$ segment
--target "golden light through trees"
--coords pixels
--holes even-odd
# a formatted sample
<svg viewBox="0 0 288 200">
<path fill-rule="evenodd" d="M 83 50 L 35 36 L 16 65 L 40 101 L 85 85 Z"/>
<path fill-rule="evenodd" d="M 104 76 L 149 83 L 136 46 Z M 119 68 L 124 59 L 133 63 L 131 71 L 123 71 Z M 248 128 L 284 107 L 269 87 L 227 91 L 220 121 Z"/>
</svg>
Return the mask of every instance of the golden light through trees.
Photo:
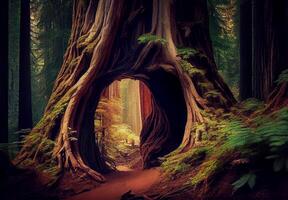
<svg viewBox="0 0 288 200">
<path fill-rule="evenodd" d="M 116 80 L 107 87 L 102 94 L 95 115 L 95 133 L 102 153 L 111 159 L 111 165 L 115 167 L 126 165 L 131 158 L 140 160 L 140 154 L 139 150 L 140 140 L 139 138 L 141 133 L 142 126 L 145 120 L 151 111 L 151 94 L 147 86 L 142 82 L 138 80 L 126 79 Z"/>
</svg>

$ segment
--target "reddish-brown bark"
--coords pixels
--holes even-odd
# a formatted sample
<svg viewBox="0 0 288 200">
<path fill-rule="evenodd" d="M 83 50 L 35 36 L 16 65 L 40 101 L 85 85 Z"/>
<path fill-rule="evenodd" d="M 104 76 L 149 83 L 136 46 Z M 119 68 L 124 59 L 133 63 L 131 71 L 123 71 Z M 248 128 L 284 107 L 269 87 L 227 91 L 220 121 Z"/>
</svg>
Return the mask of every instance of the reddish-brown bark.
<svg viewBox="0 0 288 200">
<path fill-rule="evenodd" d="M 140 82 L 140 99 L 141 109 L 141 113 L 142 123 L 144 123 L 144 122 L 150 114 L 152 110 L 152 102 L 151 97 L 152 99 L 151 93 L 149 89 L 144 83 Z"/>
</svg>

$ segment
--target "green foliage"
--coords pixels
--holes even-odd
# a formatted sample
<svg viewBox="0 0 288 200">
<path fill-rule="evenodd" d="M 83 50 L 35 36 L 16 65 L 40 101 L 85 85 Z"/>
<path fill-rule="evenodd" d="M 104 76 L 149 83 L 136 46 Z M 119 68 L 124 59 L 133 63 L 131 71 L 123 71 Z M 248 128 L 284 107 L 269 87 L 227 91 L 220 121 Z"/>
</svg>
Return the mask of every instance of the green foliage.
<svg viewBox="0 0 288 200">
<path fill-rule="evenodd" d="M 228 152 L 230 151 L 243 149 L 247 147 L 251 144 L 254 143 L 259 142 L 257 135 L 253 134 L 252 130 L 244 125 L 242 121 L 236 120 L 230 120 L 232 121 L 227 121 L 220 131 L 224 134 L 225 134 L 227 139 L 223 145 L 221 147 L 223 151 Z"/>
<path fill-rule="evenodd" d="M 71 90 L 64 96 L 59 100 L 49 113 L 46 113 L 36 125 L 35 128 L 36 129 L 40 131 L 44 134 L 46 134 L 50 132 L 54 127 L 58 117 L 62 115 L 64 113 L 65 109 L 67 106 L 69 101 L 72 94 L 75 90 Z M 49 123 L 45 123 L 48 121 L 49 121 Z"/>
<path fill-rule="evenodd" d="M 255 112 L 253 111 L 259 110 L 263 108 L 264 108 L 264 103 L 261 101 L 257 99 L 253 98 L 250 98 L 242 102 L 241 103 L 241 107 L 246 111 L 250 111 Z"/>
<path fill-rule="evenodd" d="M 253 173 L 247 173 L 249 174 L 245 174 L 232 184 L 234 188 L 234 192 L 235 191 L 243 187 L 243 186 L 247 185 L 252 189 L 254 188 L 256 181 L 256 175 Z"/>
<path fill-rule="evenodd" d="M 277 112 L 270 116 L 258 118 L 254 119 L 253 123 L 255 127 L 251 128 L 239 120 L 232 118 L 221 123 L 218 130 L 216 130 L 221 137 L 216 142 L 214 146 L 218 148 L 216 152 L 212 147 L 212 151 L 208 154 L 212 156 L 206 159 L 201 165 L 202 166 L 197 174 L 192 179 L 192 185 L 196 185 L 219 171 L 226 161 L 222 160 L 227 156 L 232 155 L 238 151 L 245 158 L 251 158 L 250 160 L 264 160 L 270 160 L 274 168 L 270 170 L 277 172 L 286 169 L 288 170 L 288 156 L 287 158 L 288 150 L 288 109 L 286 108 Z M 244 174 L 240 179 L 233 183 L 234 189 L 236 190 L 247 184 L 251 188 L 253 188 L 256 182 L 256 173 L 250 173 L 248 174 Z M 257 163 L 253 164 L 250 165 L 256 167 Z M 211 165 L 213 162 L 213 168 Z M 251 170 L 255 170 L 253 167 Z"/>
<path fill-rule="evenodd" d="M 184 59 L 186 60 L 198 53 L 199 52 L 195 49 L 186 47 L 187 48 L 177 48 L 177 52 L 178 56 L 179 56 Z"/>
<path fill-rule="evenodd" d="M 189 151 L 182 153 L 179 154 L 174 152 L 170 154 L 163 158 L 163 162 L 161 166 L 164 170 L 165 173 L 174 176 L 180 173 L 187 171 L 191 166 L 196 165 L 202 161 L 203 160 L 204 160 L 207 154 L 210 149 L 210 147 L 206 146 L 201 146 L 189 150 Z"/>
<path fill-rule="evenodd" d="M 239 81 L 239 67 L 240 63 L 239 52 L 239 38 L 237 32 L 239 20 L 239 16 L 237 4 L 237 0 L 209 0 L 208 3 L 209 10 L 210 28 L 210 36 L 212 40 L 215 60 L 220 72 L 224 79 L 231 88 L 233 88 L 233 94 L 237 97 L 239 93 L 238 87 Z"/>
<path fill-rule="evenodd" d="M 209 159 L 201 164 L 200 169 L 197 174 L 193 177 L 192 177 L 191 181 L 191 185 L 194 186 L 195 186 L 211 177 L 212 176 L 220 169 L 222 165 L 221 161 L 220 161 L 216 159 Z"/>
<path fill-rule="evenodd" d="M 140 44 L 143 44 L 151 42 L 154 43 L 160 43 L 161 45 L 165 45 L 167 44 L 167 40 L 163 38 L 160 37 L 160 36 L 149 34 L 144 34 L 140 36 L 139 35 L 138 39 L 137 39 Z"/>
<path fill-rule="evenodd" d="M 109 166 L 113 168 L 115 167 L 115 160 L 125 159 L 124 157 L 133 150 L 135 144 L 139 144 L 139 139 L 131 129 L 131 127 L 126 124 L 122 123 L 120 118 L 121 114 L 122 108 L 121 102 L 119 98 L 115 98 L 109 99 L 102 97 L 98 105 L 95 115 L 95 128 L 96 136 L 101 153 L 107 158 Z"/>
<path fill-rule="evenodd" d="M 253 165 L 253 160 L 267 160 L 271 162 L 273 167 L 272 171 L 276 172 L 283 171 L 285 168 L 288 172 L 288 156 L 287 158 L 288 150 L 288 109 L 286 108 L 276 112 L 269 116 L 263 117 L 263 116 L 255 118 L 253 121 L 254 128 L 251 128 L 238 121 L 239 122 L 230 122 L 226 128 L 225 132 L 231 132 L 222 148 L 222 152 L 225 148 L 225 152 L 232 151 L 232 150 L 241 152 L 242 156 L 248 158 L 252 158 L 251 165 L 254 166 L 251 170 L 257 166 L 257 162 Z M 248 179 L 247 176 L 244 176 L 232 185 L 237 189 L 248 183 L 250 187 L 255 185 L 255 181 L 249 179 L 255 179 L 254 175 Z M 259 168 L 264 167 L 262 166 L 258 166 Z"/>
<path fill-rule="evenodd" d="M 260 136 L 261 137 L 261 141 L 269 150 L 266 156 L 266 159 L 269 159 L 273 161 L 274 171 L 276 172 L 281 170 L 284 169 L 284 168 L 286 164 L 286 169 L 288 169 L 287 165 L 288 159 L 288 123 L 288 109 L 286 108 L 285 108 L 275 113 L 270 117 L 268 118 L 260 119 L 258 118 L 259 127 L 257 128 L 257 132 Z"/>
<path fill-rule="evenodd" d="M 184 72 L 185 72 L 191 77 L 195 75 L 205 76 L 203 75 L 205 75 L 205 71 L 197 68 L 191 65 L 188 61 L 184 60 L 180 60 L 179 63 L 180 61 L 180 66 L 181 66 Z"/>
<path fill-rule="evenodd" d="M 264 153 L 258 150 L 260 146 L 268 151 L 267 152 L 266 158 L 273 159 L 283 156 L 284 158 L 288 151 L 288 109 L 284 108 L 270 116 L 266 117 L 261 116 L 254 119 L 252 123 L 254 124 L 255 128 L 249 127 L 242 122 L 233 120 L 228 122 L 225 127 L 223 127 L 221 131 L 227 134 L 227 140 L 223 146 L 224 148 L 232 150 L 241 150 L 241 151 L 246 149 L 249 154 L 253 153 L 253 155 L 261 154 Z"/>
<path fill-rule="evenodd" d="M 66 50 L 68 40 L 70 35 L 72 18 L 72 1 L 68 0 L 55 1 L 47 0 L 31 0 L 31 68 L 32 90 L 32 98 L 33 120 L 36 123 L 42 116 L 52 90 L 53 85 L 59 70 L 63 62 L 63 57 Z"/>
<path fill-rule="evenodd" d="M 216 102 L 221 105 L 225 105 L 226 104 L 226 100 L 220 92 L 216 90 L 209 90 L 205 92 L 203 96 L 205 97 L 203 98 L 210 100 L 212 102 Z"/>
<path fill-rule="evenodd" d="M 19 163 L 19 166 L 27 167 L 32 166 L 37 170 L 48 175 L 50 179 L 49 184 L 52 184 L 58 179 L 59 171 L 60 170 L 57 163 L 57 160 L 53 154 L 53 151 L 56 143 L 52 140 L 48 138 L 43 134 L 36 131 L 34 131 L 25 137 L 21 144 L 22 148 L 27 152 L 27 154 L 24 161 L 23 159 L 21 163 Z"/>
<path fill-rule="evenodd" d="M 280 83 L 288 82 L 288 69 L 284 70 L 283 70 L 276 81 L 277 84 L 282 84 Z"/>
<path fill-rule="evenodd" d="M 195 186 L 210 180 L 216 175 L 223 170 L 224 166 L 234 166 L 230 164 L 235 160 L 235 156 L 245 160 L 244 164 L 243 173 L 232 185 L 235 191 L 243 187 L 247 186 L 253 189 L 256 183 L 256 177 L 261 176 L 263 177 L 263 173 L 274 173 L 288 171 L 288 107 L 266 116 L 260 116 L 253 119 L 247 124 L 242 121 L 238 116 L 228 115 L 224 118 L 219 118 L 212 114 L 206 112 L 202 114 L 205 118 L 205 133 L 208 137 L 202 137 L 202 141 L 189 151 L 180 154 L 176 151 L 167 156 L 162 164 L 163 170 L 173 177 L 176 175 L 184 175 L 192 172 L 193 176 L 188 183 L 189 186 Z M 203 129 L 203 124 L 196 125 L 191 131 L 194 135 L 198 129 Z M 262 163 L 271 163 L 271 167 L 266 168 Z M 254 105 L 259 103 L 252 100 L 250 103 Z"/>
</svg>

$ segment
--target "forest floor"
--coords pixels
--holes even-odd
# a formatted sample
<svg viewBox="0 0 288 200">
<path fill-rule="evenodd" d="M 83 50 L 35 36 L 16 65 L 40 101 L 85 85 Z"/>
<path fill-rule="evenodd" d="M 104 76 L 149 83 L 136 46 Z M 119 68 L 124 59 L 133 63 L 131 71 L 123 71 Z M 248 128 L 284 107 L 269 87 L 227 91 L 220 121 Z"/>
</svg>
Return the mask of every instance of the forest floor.
<svg viewBox="0 0 288 200">
<path fill-rule="evenodd" d="M 195 135 L 195 143 L 193 148 L 185 152 L 176 150 L 161 158 L 162 163 L 159 168 L 147 170 L 140 170 L 138 164 L 136 169 L 130 166 L 120 166 L 117 170 L 127 170 L 124 172 L 114 172 L 107 176 L 107 182 L 90 189 L 90 191 L 82 193 L 70 198 L 69 200 L 91 199 L 95 200 L 132 199 L 176 200 L 201 199 L 288 199 L 288 193 L 286 192 L 288 188 L 287 176 L 288 166 L 287 149 L 288 139 L 287 133 L 288 127 L 288 109 L 286 108 L 268 114 L 264 114 L 258 111 L 263 109 L 265 105 L 254 100 L 250 100 L 231 108 L 231 112 L 226 112 L 222 109 L 214 110 L 206 110 L 203 114 L 206 122 L 193 125 L 192 131 Z M 142 195 L 142 197 L 136 198 L 123 198 L 123 194 L 127 193 L 130 190 L 138 195 Z"/>
<path fill-rule="evenodd" d="M 193 125 L 192 132 L 196 134 L 194 147 L 184 152 L 178 149 L 159 159 L 163 162 L 160 167 L 147 170 L 141 170 L 142 163 L 138 151 L 131 152 L 125 162 L 121 159 L 117 164 L 118 171 L 105 175 L 106 183 L 101 184 L 87 178 L 81 174 L 67 172 L 62 175 L 60 180 L 49 191 L 43 186 L 47 182 L 47 177 L 38 175 L 31 170 L 29 171 L 20 170 L 12 166 L 8 159 L 3 156 L 2 162 L 6 163 L 6 167 L 10 178 L 5 192 L 9 199 L 44 199 L 93 200 L 117 200 L 135 200 L 152 199 L 157 200 L 220 199 L 271 199 L 288 200 L 288 176 L 288 107 L 265 115 L 258 111 L 265 106 L 259 102 L 251 100 L 241 104 L 227 112 L 220 109 L 202 112 L 206 122 Z M 135 198 L 128 194 L 129 190 L 133 194 L 143 196 Z M 17 187 L 17 194 L 13 191 Z M 21 196 L 26 198 L 17 198 Z"/>
<path fill-rule="evenodd" d="M 124 166 L 121 166 L 121 170 L 126 170 L 124 171 L 117 171 L 106 176 L 107 182 L 96 188 L 91 190 L 92 191 L 85 192 L 70 198 L 67 200 L 84 200 L 82 199 L 89 200 L 117 200 L 121 199 L 122 195 L 130 191 L 134 194 L 141 195 L 149 190 L 152 186 L 156 184 L 160 181 L 161 173 L 160 169 L 156 168 L 145 170 L 132 170 Z"/>
</svg>

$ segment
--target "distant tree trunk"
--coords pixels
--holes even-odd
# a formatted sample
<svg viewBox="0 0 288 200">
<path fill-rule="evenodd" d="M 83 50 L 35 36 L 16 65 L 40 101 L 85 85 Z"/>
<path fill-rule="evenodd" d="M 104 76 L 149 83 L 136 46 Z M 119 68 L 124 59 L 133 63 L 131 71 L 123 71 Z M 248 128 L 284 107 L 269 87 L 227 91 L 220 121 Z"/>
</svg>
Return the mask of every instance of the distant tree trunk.
<svg viewBox="0 0 288 200">
<path fill-rule="evenodd" d="M 276 56 L 277 60 L 276 61 L 274 69 L 273 67 L 274 73 L 274 79 L 277 79 L 279 75 L 283 70 L 288 69 L 288 13 L 288 1 L 283 0 L 281 1 L 275 1 L 275 4 L 273 8 L 275 15 L 273 20 L 274 24 L 273 30 L 277 31 L 275 36 L 277 39 L 277 44 L 279 47 Z M 273 91 L 269 96 L 268 101 L 268 105 L 265 112 L 270 112 L 279 109 L 283 107 L 288 106 L 288 84 L 287 80 L 277 85 Z"/>
<path fill-rule="evenodd" d="M 285 16 L 287 11 L 287 0 L 281 0 L 273 1 L 271 0 L 253 0 L 252 3 L 252 42 L 252 96 L 262 100 L 267 100 L 269 95 L 276 85 L 275 81 L 283 70 L 288 68 L 287 60 L 287 16 Z"/>
<path fill-rule="evenodd" d="M 8 108 L 9 112 L 8 125 L 9 133 L 17 132 L 18 128 L 18 118 L 19 88 L 19 49 L 20 27 L 20 0 L 9 0 L 9 53 L 8 51 L 9 57 L 9 87 Z M 8 135 L 11 142 L 15 142 L 19 141 L 19 137 L 15 134 Z"/>
<path fill-rule="evenodd" d="M 140 82 L 139 88 L 140 92 L 140 96 L 141 114 L 141 120 L 143 124 L 147 118 L 150 114 L 152 110 L 152 100 L 151 91 L 150 93 L 149 89 L 144 83 Z"/>
<path fill-rule="evenodd" d="M 240 96 L 242 100 L 253 97 L 252 96 L 252 43 L 252 13 L 251 0 L 242 0 L 240 4 Z"/>
<path fill-rule="evenodd" d="M 1 4 L 0 11 L 0 25 L 1 29 L 0 46 L 0 143 L 7 143 L 8 141 L 8 9 L 8 0 L 4 0 Z"/>
<path fill-rule="evenodd" d="M 75 0 L 71 38 L 63 63 L 43 118 L 33 130 L 31 134 L 40 133 L 57 142 L 54 152 L 59 164 L 62 169 L 69 169 L 80 170 L 100 181 L 105 180 L 102 174 L 108 167 L 95 141 L 94 124 L 94 115 L 102 91 L 111 83 L 122 78 L 131 78 L 143 81 L 150 90 L 152 95 L 152 111 L 143 125 L 140 137 L 140 149 L 145 168 L 160 164 L 159 158 L 174 150 L 183 143 L 183 147 L 192 147 L 194 134 L 190 132 L 193 123 L 204 121 L 200 109 L 209 106 L 220 105 L 227 107 L 235 102 L 233 95 L 218 73 L 213 56 L 211 41 L 209 35 L 208 12 L 205 0 L 180 0 L 176 1 L 160 0 L 86 0 Z M 177 54 L 176 47 L 193 47 L 198 53 L 183 65 L 183 60 Z M 30 147 L 37 144 L 26 143 L 18 156 L 18 160 L 29 159 L 29 155 L 35 156 Z M 139 44 L 137 37 L 149 33 L 163 39 L 164 43 L 152 40 L 144 44 Z M 204 75 L 197 78 L 188 75 L 182 68 L 187 67 L 187 62 L 190 67 L 194 66 L 202 70 Z M 208 88 L 201 90 L 197 84 L 200 79 L 207 82 Z M 209 90 L 218 94 L 216 98 L 209 97 Z M 37 162 L 44 162 L 39 157 Z M 78 140 L 70 140 L 71 136 Z M 197 91 L 201 91 L 200 96 Z"/>
<path fill-rule="evenodd" d="M 117 81 L 115 81 L 111 84 L 109 86 L 107 89 L 108 89 L 109 95 L 108 99 L 119 98 L 120 98 L 120 87 L 118 79 Z"/>
<path fill-rule="evenodd" d="M 18 127 L 21 131 L 21 129 L 27 129 L 32 128 L 32 114 L 31 91 L 31 77 L 30 54 L 30 0 L 21 0 L 20 29 L 20 56 L 19 69 L 20 67 L 19 74 L 19 116 Z"/>
<path fill-rule="evenodd" d="M 141 106 L 140 105 L 140 101 L 143 99 L 140 99 L 139 86 L 139 81 L 131 80 L 124 80 L 128 82 L 127 87 L 127 93 L 125 94 L 127 98 L 125 102 L 122 103 L 126 104 L 124 106 L 125 111 L 126 109 L 125 115 L 123 115 L 123 122 L 128 123 L 126 124 L 130 125 L 131 129 L 135 134 L 140 135 L 142 126 L 141 112 L 140 110 Z"/>
</svg>

